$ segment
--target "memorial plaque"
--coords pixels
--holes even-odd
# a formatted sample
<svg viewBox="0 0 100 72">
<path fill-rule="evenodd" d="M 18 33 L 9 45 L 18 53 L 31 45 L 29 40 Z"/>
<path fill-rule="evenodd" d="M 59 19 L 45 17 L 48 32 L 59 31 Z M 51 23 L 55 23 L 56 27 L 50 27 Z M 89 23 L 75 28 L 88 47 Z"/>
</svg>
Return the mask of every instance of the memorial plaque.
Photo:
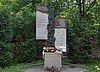
<svg viewBox="0 0 100 72">
<path fill-rule="evenodd" d="M 56 28 L 55 31 L 55 35 L 54 35 L 56 39 L 55 43 L 55 47 L 60 49 L 64 52 L 66 52 L 66 29 L 64 28 L 59 28 L 61 29 Z"/>
<path fill-rule="evenodd" d="M 41 40 L 46 40 L 47 38 L 47 31 L 48 33 L 47 29 L 48 19 L 47 8 L 42 6 L 38 7 L 37 6 L 36 17 L 36 39 Z"/>
<path fill-rule="evenodd" d="M 66 28 L 65 22 L 65 18 L 58 18 L 60 19 L 55 19 L 55 28 Z"/>
</svg>

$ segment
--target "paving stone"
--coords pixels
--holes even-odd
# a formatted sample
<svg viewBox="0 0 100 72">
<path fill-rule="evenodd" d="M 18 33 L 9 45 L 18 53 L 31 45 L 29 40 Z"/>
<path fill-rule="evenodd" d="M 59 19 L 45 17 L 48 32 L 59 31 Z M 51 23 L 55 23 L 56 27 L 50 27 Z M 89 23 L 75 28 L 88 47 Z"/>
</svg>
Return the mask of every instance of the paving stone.
<svg viewBox="0 0 100 72">
<path fill-rule="evenodd" d="M 85 68 L 79 67 L 71 67 L 68 65 L 63 65 L 61 71 L 59 72 L 82 72 L 86 70 Z M 35 66 L 24 69 L 25 72 L 44 72 L 43 65 L 38 65 L 40 66 Z"/>
</svg>

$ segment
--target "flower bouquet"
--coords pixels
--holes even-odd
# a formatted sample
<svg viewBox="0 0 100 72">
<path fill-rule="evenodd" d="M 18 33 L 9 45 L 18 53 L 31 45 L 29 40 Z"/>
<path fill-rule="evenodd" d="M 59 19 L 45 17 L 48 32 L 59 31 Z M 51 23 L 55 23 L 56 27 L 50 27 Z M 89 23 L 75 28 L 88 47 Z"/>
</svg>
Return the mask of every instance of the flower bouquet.
<svg viewBox="0 0 100 72">
<path fill-rule="evenodd" d="M 44 52 L 55 52 L 56 50 L 56 48 L 54 47 L 45 47 L 43 48 Z"/>
</svg>

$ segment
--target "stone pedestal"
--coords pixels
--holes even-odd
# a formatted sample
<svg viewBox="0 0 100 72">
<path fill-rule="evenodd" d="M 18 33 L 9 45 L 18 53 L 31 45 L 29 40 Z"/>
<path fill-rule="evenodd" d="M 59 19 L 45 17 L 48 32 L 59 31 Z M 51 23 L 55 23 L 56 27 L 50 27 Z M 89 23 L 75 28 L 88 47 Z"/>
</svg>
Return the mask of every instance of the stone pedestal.
<svg viewBox="0 0 100 72">
<path fill-rule="evenodd" d="M 49 53 L 45 52 L 44 55 L 44 68 L 48 67 L 51 68 L 52 68 L 53 65 L 54 68 L 58 68 L 61 69 L 62 64 L 61 63 L 61 53 Z"/>
</svg>

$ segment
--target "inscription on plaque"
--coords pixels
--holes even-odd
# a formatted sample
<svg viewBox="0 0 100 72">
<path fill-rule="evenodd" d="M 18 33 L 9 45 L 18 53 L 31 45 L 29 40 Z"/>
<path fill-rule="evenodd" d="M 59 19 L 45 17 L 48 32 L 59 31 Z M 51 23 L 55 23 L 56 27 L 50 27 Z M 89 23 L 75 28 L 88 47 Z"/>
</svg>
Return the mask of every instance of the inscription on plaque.
<svg viewBox="0 0 100 72">
<path fill-rule="evenodd" d="M 48 18 L 48 14 L 46 12 L 47 8 L 46 10 L 45 7 L 41 7 L 39 8 L 38 6 L 36 13 L 36 39 L 42 40 L 46 40 L 47 38 L 47 30 Z"/>
<path fill-rule="evenodd" d="M 60 49 L 62 49 L 63 52 L 66 52 L 66 29 L 65 28 L 61 28 L 59 29 L 55 29 L 55 35 L 54 35 L 56 39 L 55 43 L 55 47 L 56 47 Z"/>
</svg>

